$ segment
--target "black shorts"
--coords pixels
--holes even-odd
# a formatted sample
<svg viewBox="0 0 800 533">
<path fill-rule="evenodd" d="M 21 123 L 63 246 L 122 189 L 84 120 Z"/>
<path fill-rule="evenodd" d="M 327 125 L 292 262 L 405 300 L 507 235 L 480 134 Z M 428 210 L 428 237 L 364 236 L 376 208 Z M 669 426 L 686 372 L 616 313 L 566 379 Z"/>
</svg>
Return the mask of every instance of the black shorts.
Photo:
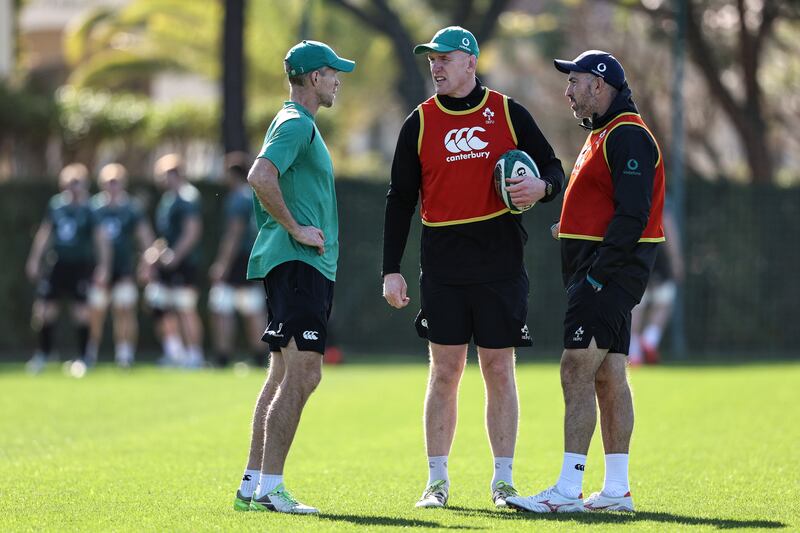
<svg viewBox="0 0 800 533">
<path fill-rule="evenodd" d="M 230 266 L 229 271 L 224 282 L 234 287 L 240 287 L 249 286 L 250 283 L 247 279 L 247 271 L 249 260 L 249 254 L 241 254 L 234 259 Z"/>
<path fill-rule="evenodd" d="M 38 282 L 36 288 L 36 297 L 45 300 L 55 300 L 63 298 L 85 303 L 90 288 L 94 265 L 88 262 L 76 262 L 56 261 L 49 273 Z"/>
<path fill-rule="evenodd" d="M 594 337 L 598 348 L 608 349 L 610 353 L 628 354 L 631 331 L 631 311 L 638 303 L 637 299 L 612 281 L 608 283 L 597 293 L 585 279 L 568 289 L 568 304 L 564 324 L 564 349 L 586 349 Z"/>
<path fill-rule="evenodd" d="M 271 270 L 263 280 L 267 297 L 268 326 L 261 340 L 269 343 L 270 351 L 277 351 L 287 346 L 290 339 L 294 337 L 298 350 L 303 351 L 311 351 L 323 354 L 326 346 L 328 320 L 330 316 L 333 301 L 334 283 L 319 272 L 315 267 L 300 261 L 291 261 L 281 264 Z"/>
<path fill-rule="evenodd" d="M 197 268 L 195 264 L 184 261 L 175 268 L 166 268 L 161 265 L 158 269 L 158 278 L 161 283 L 169 287 L 192 287 L 196 286 L 197 272 Z"/>
<path fill-rule="evenodd" d="M 110 282 L 110 286 L 116 285 L 120 280 L 133 277 L 133 269 L 131 265 L 123 265 L 119 266 L 115 264 L 113 264 Z"/>
<path fill-rule="evenodd" d="M 532 340 L 526 321 L 529 284 L 527 274 L 523 271 L 518 277 L 510 279 L 479 284 L 458 285 L 438 284 L 431 281 L 423 274 L 420 278 L 421 308 L 415 320 L 415 325 L 419 336 L 437 344 L 450 345 L 461 345 L 469 343 L 472 338 L 478 347 L 494 349 L 513 347 L 531 346 Z"/>
</svg>

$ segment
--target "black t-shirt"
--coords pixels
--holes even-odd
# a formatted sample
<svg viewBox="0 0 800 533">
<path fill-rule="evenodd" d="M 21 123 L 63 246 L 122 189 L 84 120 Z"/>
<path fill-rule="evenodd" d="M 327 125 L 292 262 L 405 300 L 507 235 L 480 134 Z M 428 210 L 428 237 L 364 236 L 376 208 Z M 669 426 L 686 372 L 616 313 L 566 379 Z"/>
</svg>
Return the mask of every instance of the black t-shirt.
<svg viewBox="0 0 800 533">
<path fill-rule="evenodd" d="M 521 223 L 521 215 L 506 214 L 484 221 L 437 227 L 423 226 L 421 244 L 421 268 L 424 275 L 435 282 L 455 284 L 471 284 L 510 278 L 523 271 L 523 247 L 528 237 Z M 411 219 L 415 211 L 419 196 L 421 181 L 421 166 L 417 148 L 420 126 L 419 111 L 415 110 L 408 116 L 401 129 L 394 156 L 385 214 L 383 258 L 383 275 L 398 272 L 407 241 Z M 539 169 L 543 180 L 553 185 L 551 193 L 540 201 L 545 202 L 552 200 L 563 188 L 564 174 L 561 163 L 529 112 L 520 104 L 509 98 L 509 115 L 518 139 L 518 148 L 531 156 Z M 462 111 L 477 107 L 483 99 L 485 88 L 478 82 L 472 92 L 464 98 L 438 96 L 441 104 L 451 111 Z"/>
</svg>

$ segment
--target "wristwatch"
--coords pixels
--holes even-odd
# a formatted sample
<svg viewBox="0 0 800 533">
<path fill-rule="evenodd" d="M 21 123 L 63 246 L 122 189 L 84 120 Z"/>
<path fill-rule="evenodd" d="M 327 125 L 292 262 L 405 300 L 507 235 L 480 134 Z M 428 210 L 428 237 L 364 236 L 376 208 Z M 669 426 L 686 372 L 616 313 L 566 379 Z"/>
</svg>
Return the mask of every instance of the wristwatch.
<svg viewBox="0 0 800 533">
<path fill-rule="evenodd" d="M 546 184 L 546 189 L 545 198 L 550 197 L 553 191 L 553 186 L 551 182 L 544 180 Z"/>
</svg>

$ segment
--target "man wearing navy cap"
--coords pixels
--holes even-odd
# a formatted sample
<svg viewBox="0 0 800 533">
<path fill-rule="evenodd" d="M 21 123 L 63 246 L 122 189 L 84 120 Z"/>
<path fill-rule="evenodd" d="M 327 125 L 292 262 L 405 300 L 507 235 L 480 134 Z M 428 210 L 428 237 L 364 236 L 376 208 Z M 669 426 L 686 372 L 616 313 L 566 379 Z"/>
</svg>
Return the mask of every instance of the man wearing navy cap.
<svg viewBox="0 0 800 533">
<path fill-rule="evenodd" d="M 665 182 L 664 166 L 659 146 L 637 111 L 621 65 L 609 52 L 589 50 L 572 61 L 555 60 L 555 68 L 568 75 L 567 97 L 574 115 L 590 133 L 574 167 L 565 195 L 557 234 L 561 244 L 563 279 L 568 296 L 561 367 L 561 378 L 565 404 L 565 451 L 560 477 L 555 485 L 531 497 L 513 497 L 506 500 L 510 507 L 540 513 L 606 510 L 634 511 L 628 478 L 628 454 L 634 420 L 632 398 L 625 370 L 631 332 L 631 310 L 641 299 L 656 257 L 657 243 L 664 241 L 662 222 Z M 605 458 L 605 479 L 603 489 L 583 501 L 582 484 L 590 441 L 596 424 L 596 402 L 599 406 Z"/>
<path fill-rule="evenodd" d="M 430 42 L 418 45 L 413 52 L 427 55 L 436 94 L 418 106 L 404 122 L 397 142 L 386 205 L 383 260 L 383 295 L 389 305 L 399 309 L 408 305 L 407 286 L 400 268 L 412 217 L 419 198 L 422 223 L 420 292 L 420 309 L 415 322 L 418 335 L 429 342 L 430 372 L 424 412 L 428 475 L 427 486 L 416 506 L 430 508 L 445 507 L 449 496 L 448 457 L 456 429 L 458 388 L 466 362 L 469 341 L 477 344 L 479 361 L 486 389 L 486 426 L 493 457 L 493 476 L 489 490 L 496 507 L 504 507 L 506 498 L 516 493 L 511 473 L 518 426 L 518 404 L 514 362 L 516 347 L 531 346 L 532 336 L 527 323 L 528 277 L 523 260 L 527 236 L 519 215 L 509 211 L 494 190 L 492 176 L 495 163 L 508 150 L 519 149 L 530 155 L 540 171 L 541 179 L 530 176 L 510 178 L 508 190 L 515 205 L 524 206 L 550 201 L 560 192 L 564 177 L 562 166 L 530 113 L 514 99 L 483 86 L 475 75 L 480 48 L 472 32 L 455 25 L 439 30 Z"/>
<path fill-rule="evenodd" d="M 249 260 L 247 279 L 262 280 L 266 291 L 269 322 L 262 340 L 268 343 L 271 352 L 268 376 L 257 402 L 253 419 L 249 460 L 233 507 L 238 510 L 271 511 L 299 514 L 317 514 L 317 509 L 298 502 L 283 486 L 283 468 L 305 403 L 321 379 L 321 366 L 326 340 L 327 324 L 331 309 L 339 250 L 337 206 L 331 157 L 314 120 L 319 108 L 333 105 L 339 86 L 338 72 L 352 72 L 355 62 L 340 57 L 325 43 L 307 40 L 288 50 L 284 63 L 290 86 L 290 96 L 269 126 L 261 152 L 250 170 L 248 181 L 253 188 L 256 223 L 259 229 Z"/>
</svg>

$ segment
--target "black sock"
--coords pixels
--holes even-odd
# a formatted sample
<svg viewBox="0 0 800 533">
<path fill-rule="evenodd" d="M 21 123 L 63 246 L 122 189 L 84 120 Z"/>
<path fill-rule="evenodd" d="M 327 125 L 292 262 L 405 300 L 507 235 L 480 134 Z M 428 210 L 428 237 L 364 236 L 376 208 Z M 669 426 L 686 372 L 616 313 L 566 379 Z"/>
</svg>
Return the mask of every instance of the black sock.
<svg viewBox="0 0 800 533">
<path fill-rule="evenodd" d="M 41 327 L 39 334 L 39 348 L 42 354 L 46 356 L 50 355 L 52 350 L 53 342 L 54 323 L 44 323 Z"/>
<path fill-rule="evenodd" d="M 78 350 L 79 358 L 84 358 L 86 355 L 86 350 L 88 342 L 89 336 L 89 327 L 86 325 L 78 325 L 76 329 L 78 345 Z"/>
</svg>

